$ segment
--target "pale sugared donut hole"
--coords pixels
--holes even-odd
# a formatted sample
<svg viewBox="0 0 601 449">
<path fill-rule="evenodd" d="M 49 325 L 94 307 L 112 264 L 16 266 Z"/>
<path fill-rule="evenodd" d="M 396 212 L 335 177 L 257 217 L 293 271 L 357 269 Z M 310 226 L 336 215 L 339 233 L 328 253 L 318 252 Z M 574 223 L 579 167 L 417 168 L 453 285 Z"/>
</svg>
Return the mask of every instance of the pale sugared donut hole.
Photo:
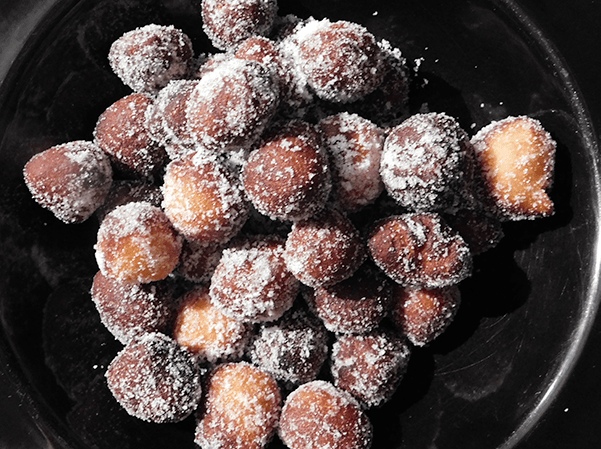
<svg viewBox="0 0 601 449">
<path fill-rule="evenodd" d="M 153 99 L 149 94 L 135 93 L 123 98 L 114 103 L 100 115 L 94 131 L 95 143 L 111 156 L 117 167 L 128 173 L 132 173 L 143 177 L 147 177 L 157 173 L 167 163 L 167 155 L 164 148 L 151 138 L 146 125 L 146 114 L 153 104 Z"/>
<path fill-rule="evenodd" d="M 390 331 L 378 330 L 371 333 L 362 335 L 340 335 L 333 345 L 331 357 L 331 372 L 336 386 L 350 393 L 366 408 L 378 407 L 390 400 L 397 388 L 407 368 L 411 351 L 406 339 L 400 335 Z"/>
<path fill-rule="evenodd" d="M 160 208 L 163 198 L 160 188 L 143 180 L 114 180 L 104 202 L 96 211 L 96 215 L 101 222 L 106 215 L 119 206 L 132 202 L 139 202 L 141 201 L 149 203 Z"/>
<path fill-rule="evenodd" d="M 383 73 L 381 52 L 373 35 L 360 25 L 344 21 L 330 22 L 327 18 L 319 21 L 315 20 L 308 22 L 296 32 L 295 39 L 299 44 L 297 59 L 300 68 L 308 78 L 308 83 L 320 98 L 335 102 L 352 102 L 372 92 L 381 82 Z"/>
<path fill-rule="evenodd" d="M 426 113 L 412 116 L 391 130 L 386 139 L 382 155 L 380 171 L 385 187 L 389 195 L 409 210 L 422 212 L 442 210 L 462 205 L 464 195 L 471 196 L 470 173 L 470 144 L 467 134 L 460 127 L 455 119 L 443 113 Z"/>
<path fill-rule="evenodd" d="M 287 313 L 277 322 L 262 324 L 250 349 L 250 357 L 252 362 L 270 374 L 277 380 L 282 382 L 287 387 L 292 387 L 316 379 L 320 370 L 328 355 L 327 334 L 326 330 L 319 320 L 303 309 L 295 309 Z"/>
<path fill-rule="evenodd" d="M 308 218 L 323 208 L 331 188 L 331 182 L 327 156 L 321 145 L 321 139 L 315 127 L 305 122 L 293 121 L 270 137 L 256 150 L 251 153 L 244 169 L 242 177 L 245 191 L 253 204 L 258 211 L 273 219 L 296 221 Z"/>
<path fill-rule="evenodd" d="M 429 288 L 437 288 L 456 284 L 470 275 L 472 267 L 472 256 L 469 248 L 461 236 L 447 225 L 437 213 L 416 213 L 391 216 L 375 222 L 368 238 L 368 249 L 373 260 L 386 274 L 398 283 L 405 286 L 419 286 Z"/>
<path fill-rule="evenodd" d="M 206 392 L 196 429 L 195 442 L 203 448 L 239 448 L 260 449 L 266 447 L 276 431 L 281 410 L 282 397 L 276 382 L 269 374 L 245 362 L 222 364 L 211 372 L 206 383 Z"/>
<path fill-rule="evenodd" d="M 283 257 L 284 247 L 284 240 L 275 236 L 256 236 L 242 239 L 224 250 L 211 280 L 210 291 L 212 301 L 227 315 L 238 320 L 252 322 L 273 321 L 279 318 L 292 306 L 299 289 L 299 282 L 286 267 Z"/>
<path fill-rule="evenodd" d="M 172 339 L 161 333 L 149 333 L 132 339 L 122 351 L 113 359 L 106 372 L 108 386 L 115 398 L 129 414 L 145 421 L 160 423 L 181 421 L 191 414 L 197 407 L 201 398 L 201 381 L 198 367 L 192 354 L 182 348 Z"/>
<path fill-rule="evenodd" d="M 240 359 L 246 348 L 252 330 L 251 326 L 226 316 L 211 302 L 208 287 L 198 286 L 184 296 L 178 310 L 173 334 L 175 339 L 179 344 L 198 356 L 200 360 L 210 363 L 215 363 Z"/>
<path fill-rule="evenodd" d="M 252 36 L 264 36 L 269 33 L 276 17 L 278 6 L 276 0 L 202 0 L 202 7 L 203 29 L 215 47 L 221 50 L 227 50 L 232 49 L 243 40 Z"/>
<path fill-rule="evenodd" d="M 164 279 L 173 271 L 178 262 L 181 249 L 181 239 L 161 209 L 144 202 L 132 202 L 118 207 L 106 216 L 99 229 L 96 247 L 96 259 L 102 273 L 107 276 L 125 283 L 147 283 Z"/>
<path fill-rule="evenodd" d="M 286 241 L 284 256 L 288 269 L 304 284 L 313 287 L 333 285 L 350 277 L 359 267 L 365 259 L 366 255 L 365 245 L 358 231 L 346 216 L 334 209 L 327 209 L 312 218 L 295 223 Z"/>
<path fill-rule="evenodd" d="M 176 269 L 176 272 L 191 282 L 208 284 L 221 257 L 223 246 L 220 244 L 212 242 L 206 243 L 188 240 L 184 240 L 179 263 Z"/>
<path fill-rule="evenodd" d="M 423 346 L 432 341 L 443 333 L 454 319 L 461 302 L 461 295 L 457 285 L 438 289 L 406 288 L 399 286 L 395 288 L 391 316 L 396 327 L 416 346 Z"/>
<path fill-rule="evenodd" d="M 484 179 L 485 195 L 490 197 L 498 215 L 506 220 L 516 220 L 533 219 L 552 215 L 555 207 L 547 192 L 552 183 L 556 147 L 556 143 L 538 120 L 525 116 L 518 116 L 491 123 L 479 131 L 472 139 L 479 167 Z"/>
<path fill-rule="evenodd" d="M 186 110 L 187 131 L 197 144 L 209 150 L 228 151 L 246 148 L 256 141 L 277 110 L 279 95 L 279 90 L 277 82 L 263 65 L 255 61 L 249 61 L 236 58 L 231 58 L 216 65 L 215 68 L 203 74 L 196 86 L 189 95 Z"/>
<path fill-rule="evenodd" d="M 170 333 L 175 315 L 175 304 L 171 289 L 165 283 L 133 284 L 125 284 L 104 275 L 100 271 L 94 276 L 91 295 L 103 323 L 107 328 L 121 343 L 126 344 L 134 337 L 153 332 Z"/>
<path fill-rule="evenodd" d="M 163 205 L 165 212 L 177 230 L 189 239 L 205 243 L 213 242 L 225 243 L 238 233 L 248 216 L 249 206 L 236 176 L 216 158 L 201 152 L 189 154 L 167 165 L 162 189 L 164 198 Z"/>
<path fill-rule="evenodd" d="M 35 201 L 43 207 L 49 210 L 60 220 L 66 223 L 79 223 L 85 221 L 103 204 L 110 189 L 113 179 L 113 174 L 110 161 L 107 155 L 92 142 L 84 141 L 75 141 L 55 146 L 33 156 L 24 167 L 24 180 Z"/>
<path fill-rule="evenodd" d="M 109 54 L 109 61 L 112 69 L 121 80 L 135 92 L 155 92 L 168 84 L 170 80 L 186 78 L 191 67 L 193 52 L 191 41 L 182 31 L 170 26 L 152 24 L 127 32 L 112 44 Z"/>
<path fill-rule="evenodd" d="M 380 272 L 380 270 L 368 263 L 364 263 L 353 276 L 329 287 L 318 287 L 312 291 L 306 291 L 304 295 L 316 315 L 321 319 L 328 330 L 335 333 L 365 333 L 375 329 L 382 320 L 388 313 L 392 296 L 392 281 Z"/>
<path fill-rule="evenodd" d="M 372 426 L 370 420 L 362 410 L 358 402 L 348 393 L 327 382 L 320 380 L 316 380 L 301 385 L 288 396 L 282 409 L 278 434 L 280 438 L 289 449 L 315 449 L 320 448 L 343 449 L 367 449 L 371 447 L 372 439 Z"/>
<path fill-rule="evenodd" d="M 318 125 L 323 137 L 324 145 L 330 157 L 330 164 L 332 176 L 332 201 L 339 208 L 349 211 L 356 211 L 373 202 L 380 195 L 384 188 L 379 174 L 380 160 L 385 138 L 384 131 L 371 122 L 355 114 L 341 113 L 321 120 Z"/>
</svg>

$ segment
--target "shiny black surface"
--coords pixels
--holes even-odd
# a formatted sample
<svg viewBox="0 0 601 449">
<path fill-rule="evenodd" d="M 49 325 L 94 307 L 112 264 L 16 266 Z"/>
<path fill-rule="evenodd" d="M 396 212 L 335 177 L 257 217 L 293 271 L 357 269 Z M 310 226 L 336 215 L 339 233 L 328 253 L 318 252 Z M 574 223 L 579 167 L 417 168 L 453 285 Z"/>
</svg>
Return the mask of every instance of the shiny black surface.
<svg viewBox="0 0 601 449">
<path fill-rule="evenodd" d="M 444 110 L 458 117 L 468 132 L 510 114 L 528 114 L 539 118 L 559 142 L 555 188 L 552 193 L 558 212 L 551 219 L 507 225 L 505 242 L 478 260 L 479 272 L 461 288 L 465 301 L 454 325 L 433 346 L 415 352 L 408 373 L 392 403 L 371 413 L 376 433 L 375 448 L 537 448 L 594 447 L 601 442 L 601 432 L 595 418 L 601 407 L 597 346 L 601 341 L 601 325 L 592 326 L 597 305 L 599 200 L 598 158 L 594 125 L 599 129 L 601 93 L 595 88 L 600 72 L 594 61 L 596 46 L 601 40 L 595 20 L 601 17 L 601 5 L 593 1 L 553 2 L 520 1 L 520 7 L 489 1 L 419 2 L 312 1 L 281 2 L 281 11 L 357 21 L 400 48 L 410 60 L 423 57 L 421 74 L 429 83 L 413 98 L 416 107 L 426 100 L 431 110 Z M 98 374 L 115 349 L 100 329 L 93 339 L 77 332 L 96 328 L 92 312 L 76 299 L 85 296 L 86 279 L 96 271 L 90 248 L 94 240 L 94 222 L 71 228 L 59 223 L 30 200 L 21 180 L 21 168 L 31 155 L 57 142 L 89 137 L 97 116 L 106 106 L 127 92 L 106 65 L 108 45 L 125 30 L 152 21 L 173 22 L 192 35 L 197 52 L 207 45 L 185 1 L 165 1 L 166 9 L 141 1 L 67 1 L 60 3 L 31 0 L 15 6 L 0 4 L 0 16 L 22 19 L 37 11 L 16 33 L 29 38 L 23 48 L 4 48 L 1 59 L 15 61 L 6 76 L 4 61 L 0 67 L 5 80 L 0 89 L 0 227 L 0 324 L 0 379 L 1 385 L 0 448 L 47 448 L 46 438 L 58 448 L 101 447 L 192 447 L 189 422 L 174 426 L 145 425 L 115 413 Z M 45 361 L 49 335 L 42 333 L 43 309 L 49 297 L 56 310 L 69 309 L 62 315 L 72 351 L 87 363 L 69 379 L 82 390 L 75 405 L 60 388 Z M 29 36 L 26 23 L 35 24 Z"/>
</svg>

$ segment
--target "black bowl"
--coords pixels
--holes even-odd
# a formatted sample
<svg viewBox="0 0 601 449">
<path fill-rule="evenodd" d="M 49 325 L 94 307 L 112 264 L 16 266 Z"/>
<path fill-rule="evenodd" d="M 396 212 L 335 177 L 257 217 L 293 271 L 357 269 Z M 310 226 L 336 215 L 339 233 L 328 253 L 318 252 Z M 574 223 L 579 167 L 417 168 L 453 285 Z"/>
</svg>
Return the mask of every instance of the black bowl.
<svg viewBox="0 0 601 449">
<path fill-rule="evenodd" d="M 280 0 L 280 13 L 357 21 L 401 49 L 410 62 L 420 60 L 419 82 L 411 101 L 415 111 L 425 103 L 430 110 L 453 114 L 471 134 L 491 121 L 510 115 L 528 115 L 539 119 L 558 142 L 555 179 L 551 194 L 557 213 L 549 219 L 506 224 L 504 239 L 497 248 L 477 258 L 474 276 L 462 284 L 463 304 L 453 325 L 429 347 L 415 350 L 407 374 L 391 402 L 369 413 L 375 428 L 374 448 L 518 448 L 546 412 L 569 377 L 594 321 L 599 299 L 599 162 L 596 138 L 583 100 L 564 60 L 520 7 L 510 0 L 401 1 Z M 110 44 L 125 31 L 151 22 L 177 25 L 191 36 L 197 53 L 212 50 L 201 28 L 197 2 L 185 0 L 70 0 L 45 2 L 38 0 L 5 7 L 31 35 L 7 45 L 0 68 L 0 166 L 3 172 L 0 181 L 0 380 L 6 393 L 0 437 L 4 447 L 111 448 L 194 448 L 192 419 L 173 425 L 153 425 L 130 418 L 116 406 L 103 381 L 103 370 L 120 346 L 104 330 L 87 295 L 96 267 L 92 250 L 97 224 L 92 220 L 80 225 L 64 225 L 32 201 L 22 179 L 22 167 L 32 155 L 54 144 L 77 139 L 90 139 L 98 114 L 128 91 L 111 71 L 106 58 Z M 11 27 L 6 36 L 20 34 Z M 277 439 L 270 447 L 282 447 Z"/>
</svg>

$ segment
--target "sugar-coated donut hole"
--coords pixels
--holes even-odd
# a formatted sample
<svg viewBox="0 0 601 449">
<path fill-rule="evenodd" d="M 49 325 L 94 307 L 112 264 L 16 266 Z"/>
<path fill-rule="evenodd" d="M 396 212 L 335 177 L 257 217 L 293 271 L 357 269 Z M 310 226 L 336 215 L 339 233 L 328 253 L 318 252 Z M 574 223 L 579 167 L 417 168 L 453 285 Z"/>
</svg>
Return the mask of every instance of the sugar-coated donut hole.
<svg viewBox="0 0 601 449">
<path fill-rule="evenodd" d="M 103 274 L 125 283 L 145 283 L 165 279 L 174 269 L 178 263 L 181 250 L 181 238 L 172 227 L 170 222 L 161 209 L 144 202 L 133 202 L 118 207 L 106 216 L 99 228 L 96 246 L 96 259 Z"/>
<path fill-rule="evenodd" d="M 223 248 L 223 245 L 213 242 L 208 243 L 189 240 L 184 240 L 182 246 L 179 263 L 175 271 L 187 280 L 196 283 L 208 284 L 220 260 Z"/>
<path fill-rule="evenodd" d="M 325 328 L 319 320 L 304 309 L 296 308 L 287 312 L 282 318 L 275 322 L 262 324 L 249 350 L 250 359 L 253 363 L 269 373 L 277 380 L 282 382 L 288 389 L 293 387 L 316 379 L 322 366 L 328 355 L 328 336 Z"/>
<path fill-rule="evenodd" d="M 221 364 L 211 372 L 206 382 L 205 395 L 196 429 L 195 441 L 200 447 L 265 448 L 275 434 L 280 415 L 282 398 L 277 382 L 267 373 L 245 362 Z"/>
<path fill-rule="evenodd" d="M 55 146 L 33 156 L 26 164 L 23 171 L 25 183 L 35 201 L 43 207 L 49 210 L 60 220 L 66 223 L 79 223 L 86 220 L 103 204 L 110 189 L 113 179 L 113 173 L 108 156 L 98 147 L 94 143 L 86 141 L 75 141 Z"/>
<path fill-rule="evenodd" d="M 153 106 L 153 99 L 149 94 L 139 93 L 134 93 L 123 98 L 114 103 L 100 115 L 94 131 L 95 141 L 99 147 L 109 154 L 118 167 L 124 171 L 144 177 L 148 177 L 155 174 L 163 168 L 167 161 L 167 154 L 163 146 L 159 145 L 151 136 L 146 125 L 146 119 L 147 111 Z"/>
<path fill-rule="evenodd" d="M 406 286 L 420 286 L 430 288 L 437 288 L 456 284 L 470 275 L 472 268 L 472 256 L 468 246 L 461 236 L 455 231 L 436 213 L 408 213 L 387 217 L 375 222 L 368 237 L 368 247 L 370 255 L 378 267 L 399 284 Z"/>
<path fill-rule="evenodd" d="M 392 281 L 387 277 L 376 267 L 366 262 L 349 278 L 333 285 L 304 291 L 304 295 L 314 313 L 321 319 L 328 330 L 335 333 L 366 333 L 376 328 L 388 313 L 392 297 Z"/>
<path fill-rule="evenodd" d="M 215 47 L 221 50 L 229 50 L 234 48 L 245 39 L 255 35 L 264 36 L 269 33 L 276 17 L 278 6 L 276 0 L 201 0 L 203 23 L 203 29 Z"/>
<path fill-rule="evenodd" d="M 92 286 L 91 295 L 103 323 L 120 343 L 126 344 L 133 338 L 147 333 L 158 332 L 169 334 L 175 317 L 176 308 L 171 288 L 165 283 L 158 282 L 145 284 L 139 284 L 123 283 L 106 276 L 99 271 L 94 277 Z"/>
<path fill-rule="evenodd" d="M 323 136 L 324 146 L 328 152 L 332 176 L 332 201 L 338 207 L 344 210 L 354 212 L 371 203 L 380 195 L 384 187 L 379 174 L 380 160 L 385 138 L 384 130 L 380 128 L 368 120 L 357 115 L 344 112 L 322 119 L 319 123 L 319 128 Z"/>
<path fill-rule="evenodd" d="M 200 362 L 216 363 L 241 359 L 249 340 L 252 329 L 249 325 L 226 316 L 211 302 L 208 287 L 204 286 L 198 286 L 183 296 L 178 307 L 173 333 L 174 338 L 179 344 L 198 356 Z"/>
<path fill-rule="evenodd" d="M 455 119 L 443 113 L 427 113 L 413 115 L 392 129 L 386 139 L 382 153 L 380 171 L 384 185 L 389 195 L 409 210 L 422 212 L 443 210 L 469 204 L 471 199 L 471 149 L 468 136 L 460 127 Z"/>
<path fill-rule="evenodd" d="M 242 175 L 244 189 L 256 209 L 260 212 L 273 219 L 297 221 L 310 217 L 323 208 L 331 189 L 330 173 L 326 154 L 321 145 L 321 138 L 314 126 L 302 121 L 291 121 L 268 136 L 260 147 L 251 153 Z"/>
<path fill-rule="evenodd" d="M 292 306 L 299 289 L 299 282 L 287 268 L 283 258 L 284 246 L 284 239 L 276 236 L 254 236 L 241 239 L 224 249 L 220 260 L 211 279 L 210 292 L 212 301 L 227 315 L 238 320 L 252 322 L 273 321 L 279 318 Z"/>
<path fill-rule="evenodd" d="M 149 333 L 133 338 L 112 361 L 106 372 L 107 384 L 114 397 L 129 414 L 145 421 L 160 423 L 181 421 L 195 411 L 200 401 L 202 389 L 199 369 L 191 353 L 179 346 L 172 338 L 160 333 Z"/>
<path fill-rule="evenodd" d="M 552 183 L 556 147 L 556 143 L 538 120 L 525 116 L 517 116 L 494 122 L 480 130 L 472 139 L 480 169 L 484 179 L 484 195 L 489 198 L 496 213 L 505 220 L 516 220 L 531 219 L 553 215 L 554 205 L 547 192 Z"/>
<path fill-rule="evenodd" d="M 406 371 L 411 353 L 410 347 L 405 337 L 392 331 L 379 329 L 367 334 L 357 335 L 339 335 L 332 347 L 331 361 L 331 370 L 335 385 L 351 394 L 366 408 L 378 407 L 391 399 Z"/>
<path fill-rule="evenodd" d="M 440 336 L 448 327 L 454 319 L 461 303 L 461 294 L 458 287 L 454 285 L 447 287 L 433 289 L 417 288 L 404 288 L 398 285 L 395 289 L 391 311 L 391 318 L 397 329 L 405 335 L 416 346 L 423 346 Z"/>
<path fill-rule="evenodd" d="M 249 207 L 237 178 L 233 172 L 219 160 L 211 155 L 199 151 L 185 156 L 168 164 L 162 188 L 164 198 L 163 205 L 166 214 L 172 222 L 174 227 L 188 239 L 206 243 L 211 242 L 225 243 L 237 234 L 248 217 Z"/>
<path fill-rule="evenodd" d="M 358 231 L 347 217 L 335 209 L 326 209 L 314 217 L 295 223 L 286 241 L 286 247 L 284 257 L 288 269 L 304 284 L 313 287 L 332 285 L 351 277 L 367 257 L 364 243 Z"/>
<path fill-rule="evenodd" d="M 370 420 L 362 410 L 358 402 L 348 393 L 327 382 L 320 380 L 316 380 L 301 385 L 288 396 L 282 409 L 278 434 L 285 445 L 291 449 L 321 448 L 344 449 L 368 449 L 372 442 L 372 426 Z"/>
<path fill-rule="evenodd" d="M 193 54 L 192 44 L 188 36 L 180 30 L 173 27 L 154 24 L 151 24 L 129 31 L 114 42 L 111 46 L 108 58 L 112 69 L 121 80 L 135 92 L 155 92 L 168 84 L 171 80 L 184 78 L 188 75 L 191 65 Z"/>
</svg>

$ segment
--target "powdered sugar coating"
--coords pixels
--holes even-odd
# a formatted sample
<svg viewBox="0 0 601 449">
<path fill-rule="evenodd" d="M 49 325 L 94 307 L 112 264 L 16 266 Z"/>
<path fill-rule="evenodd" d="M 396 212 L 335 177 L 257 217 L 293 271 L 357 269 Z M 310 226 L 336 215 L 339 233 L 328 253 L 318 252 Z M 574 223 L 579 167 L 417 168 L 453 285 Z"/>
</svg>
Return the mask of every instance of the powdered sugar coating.
<svg viewBox="0 0 601 449">
<path fill-rule="evenodd" d="M 326 330 L 319 320 L 301 308 L 289 312 L 276 322 L 263 324 L 259 330 L 249 351 L 251 360 L 255 364 L 272 375 L 275 379 L 284 383 L 287 387 L 291 387 L 314 380 L 317 376 L 328 354 L 327 335 Z"/>
<path fill-rule="evenodd" d="M 386 139 L 381 159 L 380 173 L 387 192 L 403 206 L 413 211 L 435 211 L 456 207 L 464 201 L 463 197 L 470 192 L 470 173 L 469 140 L 466 133 L 459 126 L 455 119 L 443 113 L 415 114 L 392 129 Z"/>
<path fill-rule="evenodd" d="M 207 381 L 206 396 L 196 429 L 195 442 L 204 449 L 229 448 L 247 448 L 262 449 L 269 443 L 275 433 L 280 415 L 282 398 L 278 385 L 271 376 L 258 368 L 244 362 L 220 365 L 210 374 Z"/>
<path fill-rule="evenodd" d="M 195 410 L 201 398 L 201 386 L 199 370 L 193 357 L 188 351 L 182 348 L 171 338 L 159 333 L 148 333 L 134 339 L 116 356 L 107 369 L 106 376 L 109 388 L 117 400 L 129 414 L 143 420 L 158 423 L 181 421 Z"/>
<path fill-rule="evenodd" d="M 127 283 L 146 283 L 165 279 L 173 270 L 178 262 L 181 249 L 181 239 L 172 227 L 169 221 L 161 209 L 144 202 L 133 202 L 118 207 L 106 216 L 100 226 L 95 247 L 98 266 L 104 275 Z"/>
<path fill-rule="evenodd" d="M 266 139 L 260 147 L 251 153 L 243 172 L 242 179 L 246 193 L 257 210 L 273 219 L 296 221 L 310 217 L 323 208 L 331 189 L 330 173 L 326 154 L 321 145 L 321 138 L 313 126 L 303 121 L 292 121 Z"/>
<path fill-rule="evenodd" d="M 170 333 L 175 315 L 175 305 L 171 291 L 166 285 L 158 283 L 142 284 L 125 284 L 104 275 L 99 271 L 94 278 L 91 295 L 103 323 L 107 328 L 121 343 L 126 344 L 134 337 L 153 332 Z"/>
<path fill-rule="evenodd" d="M 186 34 L 172 26 L 149 24 L 126 33 L 113 43 L 108 56 L 111 67 L 118 77 L 135 92 L 155 92 L 166 85 L 169 81 L 186 77 L 190 69 L 193 53 L 191 41 Z"/>
<path fill-rule="evenodd" d="M 189 96 L 186 109 L 187 131 L 197 144 L 209 150 L 225 151 L 246 148 L 257 139 L 275 113 L 278 105 L 279 93 L 277 84 L 267 69 L 258 62 L 232 58 L 219 63 L 214 69 L 203 75 Z"/>
<path fill-rule="evenodd" d="M 469 248 L 463 239 L 443 221 L 439 215 L 434 213 L 410 213 L 388 217 L 375 222 L 368 238 L 368 248 L 374 262 L 390 277 L 399 284 L 406 286 L 419 286 L 429 288 L 438 288 L 459 283 L 471 274 L 472 266 L 472 257 Z"/>
<path fill-rule="evenodd" d="M 319 97 L 326 100 L 345 103 L 357 100 L 373 91 L 380 83 L 382 79 L 382 57 L 380 49 L 373 35 L 360 25 L 355 23 L 344 21 L 331 22 L 327 19 L 308 21 L 296 31 L 294 41 L 298 43 L 298 49 L 295 55 L 298 66 L 307 77 L 308 83 Z"/>
<path fill-rule="evenodd" d="M 497 214 L 507 220 L 517 220 L 532 219 L 552 215 L 554 208 L 553 203 L 546 191 L 551 187 L 555 160 L 556 143 L 538 120 L 525 116 L 518 116 L 491 123 L 479 131 L 472 139 L 478 163 L 484 179 L 484 195 L 490 199 Z"/>
<path fill-rule="evenodd" d="M 208 287 L 204 286 L 197 286 L 183 297 L 177 313 L 173 334 L 176 341 L 199 357 L 202 362 L 215 363 L 240 359 L 246 349 L 252 330 L 251 326 L 226 316 L 211 302 Z"/>
<path fill-rule="evenodd" d="M 167 161 L 167 155 L 164 148 L 152 138 L 146 126 L 146 113 L 153 105 L 153 99 L 149 94 L 139 93 L 134 93 L 123 98 L 114 103 L 101 114 L 97 122 L 94 132 L 95 143 L 114 159 L 115 164 L 124 170 L 143 177 L 147 177 L 157 173 Z"/>
<path fill-rule="evenodd" d="M 168 164 L 162 188 L 164 198 L 163 205 L 166 214 L 174 225 L 186 238 L 203 242 L 225 243 L 238 233 L 248 216 L 249 207 L 237 177 L 228 167 L 211 155 L 199 151 L 185 156 Z"/>
<path fill-rule="evenodd" d="M 277 13 L 277 0 L 202 0 L 202 7 L 203 29 L 215 47 L 222 50 L 228 50 L 234 48 L 245 39 L 254 36 L 265 36 L 270 32 Z"/>
<path fill-rule="evenodd" d="M 313 291 L 307 291 L 304 295 L 314 313 L 321 319 L 328 330 L 335 333 L 366 333 L 376 328 L 388 313 L 392 297 L 392 281 L 382 274 L 380 270 L 366 262 L 349 278 L 331 286 L 325 287 L 318 287 Z"/>
<path fill-rule="evenodd" d="M 344 112 L 322 119 L 318 125 L 323 137 L 324 145 L 330 157 L 330 164 L 332 175 L 332 200 L 334 204 L 344 210 L 355 211 L 372 202 L 380 195 L 384 188 L 379 172 L 381 155 L 385 139 L 384 131 L 368 120 L 357 115 Z"/>
<path fill-rule="evenodd" d="M 391 316 L 397 328 L 416 346 L 423 346 L 432 341 L 442 334 L 454 319 L 461 302 L 461 295 L 457 285 L 438 289 L 404 288 L 399 287 L 395 289 Z"/>
<path fill-rule="evenodd" d="M 295 223 L 286 241 L 284 256 L 287 268 L 304 284 L 312 287 L 332 285 L 352 276 L 366 258 L 366 252 L 364 244 L 358 232 L 348 218 L 334 209 L 327 209 L 312 218 Z"/>
<path fill-rule="evenodd" d="M 273 321 L 279 318 L 291 307 L 298 292 L 299 282 L 286 267 L 283 257 L 284 247 L 284 240 L 275 236 L 257 236 L 243 239 L 225 249 L 211 280 L 210 291 L 212 301 L 228 316 L 239 320 L 252 322 Z"/>
<path fill-rule="evenodd" d="M 104 201 L 112 184 L 113 173 L 109 159 L 105 153 L 92 142 L 84 141 L 74 141 L 52 147 L 33 156 L 26 164 L 23 172 L 25 182 L 35 201 L 43 207 L 49 210 L 60 220 L 66 223 L 77 223 L 82 222 L 89 218 Z"/>
<path fill-rule="evenodd" d="M 331 362 L 331 370 L 335 386 L 350 393 L 366 408 L 379 407 L 390 399 L 397 388 L 407 368 L 411 351 L 406 339 L 391 331 L 378 330 L 368 334 L 358 335 L 340 335 L 332 347 Z"/>
<path fill-rule="evenodd" d="M 320 380 L 316 380 L 301 385 L 288 396 L 282 409 L 278 434 L 285 445 L 291 449 L 370 449 L 372 441 L 372 425 L 356 400 L 348 393 L 327 382 Z"/>
</svg>

